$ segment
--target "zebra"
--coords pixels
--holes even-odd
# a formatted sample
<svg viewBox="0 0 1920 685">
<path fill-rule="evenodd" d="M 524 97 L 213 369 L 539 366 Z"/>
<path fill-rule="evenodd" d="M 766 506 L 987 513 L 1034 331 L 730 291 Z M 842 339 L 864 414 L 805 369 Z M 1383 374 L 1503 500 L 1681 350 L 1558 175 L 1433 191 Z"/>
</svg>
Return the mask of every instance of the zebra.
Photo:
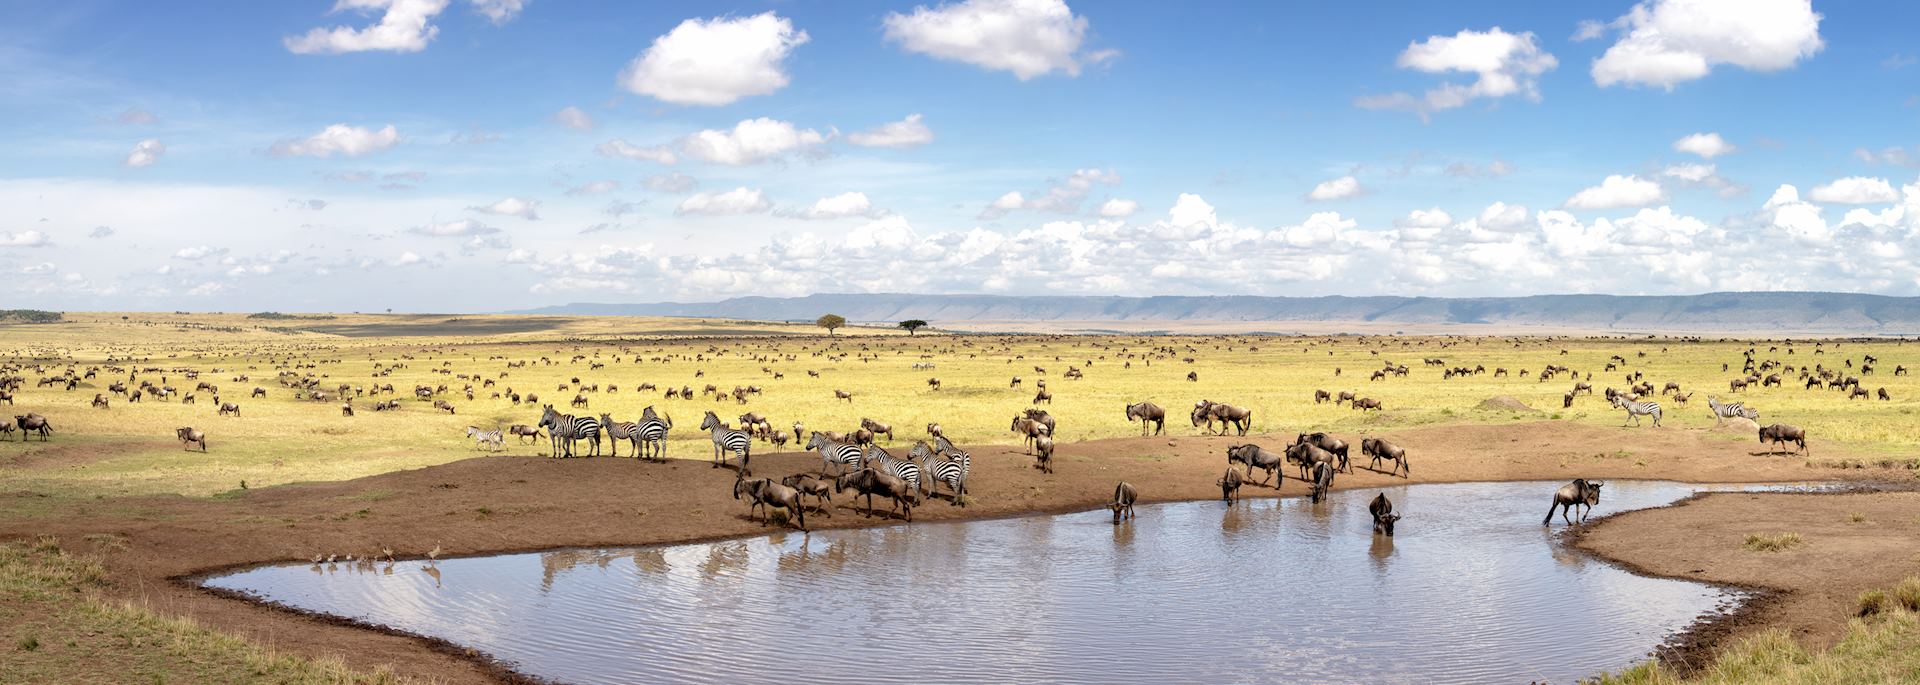
<svg viewBox="0 0 1920 685">
<path fill-rule="evenodd" d="M 1658 402 L 1651 402 L 1629 401 L 1623 396 L 1616 396 L 1613 401 L 1614 407 L 1626 410 L 1630 419 L 1634 425 L 1640 425 L 1639 416 L 1652 416 L 1654 427 L 1659 427 L 1662 414 L 1662 410 Z"/>
<path fill-rule="evenodd" d="M 935 439 L 934 447 L 940 454 L 949 460 L 957 462 L 961 466 L 963 480 L 970 473 L 971 455 L 967 452 L 958 448 L 943 435 L 937 435 Z"/>
<path fill-rule="evenodd" d="M 639 436 L 639 424 L 634 422 L 615 422 L 608 413 L 601 413 L 600 420 L 610 443 L 611 456 L 617 457 L 617 446 L 622 441 L 628 441 L 632 448 L 634 458 L 639 458 L 640 441 Z"/>
<path fill-rule="evenodd" d="M 918 460 L 928 476 L 925 495 L 932 495 L 939 484 L 946 484 L 953 496 L 951 502 L 959 506 L 965 507 L 967 465 L 947 454 L 937 453 L 924 442 L 916 442 L 910 453 L 910 459 Z"/>
<path fill-rule="evenodd" d="M 1741 417 L 1757 421 L 1758 415 L 1757 410 L 1747 406 L 1742 402 L 1720 403 L 1711 395 L 1708 399 L 1708 405 L 1716 419 L 1716 423 L 1728 418 Z"/>
<path fill-rule="evenodd" d="M 667 434 L 672 425 L 670 417 L 663 418 L 656 414 L 650 405 L 644 409 L 638 429 L 639 433 L 638 438 L 641 447 L 651 449 L 644 449 L 643 457 L 649 456 L 654 459 L 664 461 Z"/>
<path fill-rule="evenodd" d="M 865 454 L 866 466 L 901 479 L 907 484 L 910 490 L 916 493 L 922 492 L 921 467 L 911 460 L 898 460 L 877 445 L 869 445 Z"/>
<path fill-rule="evenodd" d="M 729 428 L 711 411 L 707 411 L 699 428 L 703 430 L 709 430 L 714 452 L 713 468 L 719 468 L 725 461 L 724 453 L 730 451 L 740 458 L 742 471 L 746 469 L 750 458 L 751 436 L 748 431 Z"/>
<path fill-rule="evenodd" d="M 861 468 L 865 457 L 860 446 L 834 441 L 816 430 L 811 436 L 804 449 L 820 452 L 823 460 L 823 473 L 830 470 L 837 475 Z"/>
<path fill-rule="evenodd" d="M 547 429 L 553 445 L 552 457 L 573 457 L 574 442 L 581 440 L 591 440 L 592 448 L 591 456 L 598 456 L 600 444 L 600 433 L 598 421 L 591 417 L 576 417 L 572 415 L 558 413 L 551 404 L 547 404 L 538 426 Z"/>
<path fill-rule="evenodd" d="M 503 443 L 504 430 L 496 429 L 487 431 L 471 425 L 467 429 L 467 435 L 476 441 L 476 446 L 486 446 L 490 451 L 500 449 Z"/>
</svg>

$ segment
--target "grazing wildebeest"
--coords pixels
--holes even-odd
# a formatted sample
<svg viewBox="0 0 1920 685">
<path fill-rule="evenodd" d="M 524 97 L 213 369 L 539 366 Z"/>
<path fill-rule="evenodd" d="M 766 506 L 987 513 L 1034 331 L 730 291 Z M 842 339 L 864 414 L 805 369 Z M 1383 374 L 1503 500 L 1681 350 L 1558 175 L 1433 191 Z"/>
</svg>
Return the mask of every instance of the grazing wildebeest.
<svg viewBox="0 0 1920 685">
<path fill-rule="evenodd" d="M 804 519 L 804 509 L 801 504 L 799 492 L 793 488 L 765 478 L 748 478 L 748 469 L 742 468 L 737 477 L 732 494 L 736 500 L 742 499 L 743 495 L 750 500 L 749 519 L 751 519 L 755 509 L 765 506 L 769 509 L 763 516 L 762 523 L 765 527 L 770 521 L 770 509 L 774 507 L 779 507 L 791 513 L 797 521 L 797 527 L 802 530 L 806 530 Z"/>
<path fill-rule="evenodd" d="M 446 411 L 450 414 L 455 414 L 455 407 L 445 400 L 434 400 L 433 404 L 433 408 Z"/>
<path fill-rule="evenodd" d="M 1313 397 L 1315 404 L 1320 404 L 1332 400 L 1332 395 L 1330 392 L 1323 389 L 1317 389 L 1314 393 Z"/>
<path fill-rule="evenodd" d="M 266 396 L 267 392 L 264 387 L 254 387 L 251 392 L 250 397 L 255 398 Z"/>
<path fill-rule="evenodd" d="M 1266 486 L 1283 466 L 1285 462 L 1285 454 L 1272 452 L 1254 444 L 1230 446 L 1226 452 L 1229 466 L 1235 463 L 1245 464 L 1248 478 L 1254 468 L 1260 468 L 1268 472 L 1259 485 Z M 1275 489 L 1280 486 L 1276 482 Z"/>
<path fill-rule="evenodd" d="M 1165 410 L 1151 401 L 1127 405 L 1125 414 L 1130 422 L 1137 420 L 1142 423 L 1142 436 L 1148 435 L 1148 423 L 1153 424 L 1152 434 L 1161 434 L 1164 428 Z"/>
<path fill-rule="evenodd" d="M 1190 371 L 1186 376 L 1186 379 L 1191 382 L 1197 382 L 1198 379 L 1197 372 Z"/>
<path fill-rule="evenodd" d="M 1402 516 L 1393 513 L 1392 504 L 1383 493 L 1379 493 L 1369 504 L 1369 511 L 1373 521 L 1373 532 L 1390 537 L 1394 535 L 1395 524 Z"/>
<path fill-rule="evenodd" d="M 1301 432 L 1296 439 L 1296 443 L 1311 443 L 1338 457 L 1338 467 L 1341 472 L 1350 472 L 1349 455 L 1349 445 L 1342 440 L 1323 432 L 1317 432 L 1310 434 Z"/>
<path fill-rule="evenodd" d="M 25 442 L 30 434 L 39 434 L 42 438 L 43 442 L 47 441 L 53 430 L 47 418 L 36 413 L 16 416 L 14 421 L 22 432 L 22 441 Z"/>
<path fill-rule="evenodd" d="M 1785 451 L 1780 448 L 1787 442 L 1796 443 L 1800 451 L 1809 454 L 1804 430 L 1793 425 L 1775 423 L 1762 427 L 1758 431 L 1759 442 L 1764 444 L 1772 442 L 1773 452 Z"/>
<path fill-rule="evenodd" d="M 864 468 L 837 477 L 835 481 L 835 493 L 851 489 L 856 491 L 856 498 L 863 495 L 868 499 L 864 516 L 871 517 L 874 511 L 872 500 L 876 493 L 895 502 L 889 513 L 904 509 L 904 519 L 910 522 L 912 518 L 912 509 L 917 498 L 916 494 L 903 479 L 869 468 Z"/>
<path fill-rule="evenodd" d="M 203 453 L 207 451 L 207 440 L 204 432 L 190 427 L 182 427 L 176 429 L 176 436 L 183 444 L 183 449 L 191 445 L 197 444 Z"/>
<path fill-rule="evenodd" d="M 1244 481 L 1241 472 L 1230 465 L 1219 482 L 1223 492 L 1223 500 L 1231 506 L 1237 501 L 1239 490 Z"/>
<path fill-rule="evenodd" d="M 1011 377 L 1009 388 L 1015 388 L 1019 387 L 1022 383 L 1022 378 L 1018 376 Z"/>
<path fill-rule="evenodd" d="M 0 420 L 0 440 L 5 440 L 10 438 L 12 433 L 16 430 L 15 421 L 11 419 Z M 25 440 L 24 434 L 21 440 Z"/>
<path fill-rule="evenodd" d="M 1124 481 L 1117 484 L 1113 500 L 1108 506 L 1113 512 L 1115 525 L 1126 519 L 1134 516 L 1134 505 L 1138 498 L 1137 489 L 1131 484 Z"/>
<path fill-rule="evenodd" d="M 1572 392 L 1568 392 L 1563 397 L 1563 408 L 1570 408 L 1573 404 L 1576 395 Z"/>
<path fill-rule="evenodd" d="M 1356 398 L 1351 403 L 1351 407 L 1362 411 L 1370 409 L 1375 410 L 1380 410 L 1382 406 L 1380 401 L 1372 398 Z"/>
<path fill-rule="evenodd" d="M 932 391 L 938 391 L 941 386 L 941 381 L 937 378 L 928 378 L 927 383 Z"/>
<path fill-rule="evenodd" d="M 240 417 L 240 406 L 234 403 L 222 403 L 217 410 L 217 415 L 225 415 L 230 413 L 236 417 Z"/>
<path fill-rule="evenodd" d="M 831 503 L 832 484 L 812 474 L 803 473 L 786 476 L 781 482 L 785 486 L 793 488 L 803 495 L 815 496 L 818 503 L 817 509 L 831 518 L 831 510 L 826 505 Z"/>
<path fill-rule="evenodd" d="M 1328 493 L 1333 482 L 1335 469 L 1329 462 L 1316 462 L 1313 468 L 1313 477 L 1310 501 L 1315 504 L 1319 503 Z"/>
<path fill-rule="evenodd" d="M 1237 435 L 1244 436 L 1249 432 L 1253 421 L 1251 409 L 1222 403 L 1213 402 L 1208 404 L 1207 408 L 1209 423 L 1216 420 L 1222 422 L 1221 435 L 1225 434 L 1226 429 L 1230 426 L 1236 430 Z"/>
<path fill-rule="evenodd" d="M 863 427 L 855 429 L 850 435 L 851 440 L 854 444 L 861 445 L 870 445 L 874 443 L 875 432 Z"/>
<path fill-rule="evenodd" d="M 1882 387 L 1877 389 L 1877 399 L 1885 401 L 1890 401 L 1891 397 L 1886 388 Z"/>
<path fill-rule="evenodd" d="M 1370 468 L 1376 470 L 1380 461 L 1384 459 L 1394 462 L 1394 469 L 1389 474 L 1396 474 L 1405 469 L 1406 476 L 1410 478 L 1410 466 L 1404 449 L 1383 439 L 1375 438 L 1365 438 L 1362 443 L 1363 455 L 1371 457 L 1371 463 Z"/>
<path fill-rule="evenodd" d="M 1032 401 L 1033 404 L 1038 404 L 1044 401 L 1045 402 L 1051 404 L 1053 398 L 1050 392 L 1043 388 L 1038 391 Z"/>
<path fill-rule="evenodd" d="M 95 397 L 92 400 L 91 405 L 92 407 L 105 409 L 109 407 L 108 401 L 103 394 L 96 393 Z"/>
<path fill-rule="evenodd" d="M 1574 522 L 1567 518 L 1569 513 L 1579 507 L 1581 512 L 1580 521 L 1584 522 L 1592 507 L 1599 503 L 1600 492 L 1604 482 L 1590 482 L 1585 479 L 1575 479 L 1570 483 L 1559 488 L 1555 493 L 1547 515 L 1543 520 L 1543 525 L 1550 525 L 1551 517 L 1557 508 L 1561 511 L 1563 521 L 1570 525 Z"/>
<path fill-rule="evenodd" d="M 1337 405 L 1346 402 L 1352 402 L 1355 398 L 1355 393 L 1350 391 L 1342 391 L 1336 394 L 1335 403 Z"/>
</svg>

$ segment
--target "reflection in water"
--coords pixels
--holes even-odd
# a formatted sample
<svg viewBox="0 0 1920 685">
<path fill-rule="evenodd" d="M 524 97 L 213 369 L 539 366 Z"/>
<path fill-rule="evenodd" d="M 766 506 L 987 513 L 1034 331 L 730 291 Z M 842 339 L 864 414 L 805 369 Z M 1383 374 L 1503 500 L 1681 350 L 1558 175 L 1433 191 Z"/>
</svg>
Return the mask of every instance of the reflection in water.
<svg viewBox="0 0 1920 685">
<path fill-rule="evenodd" d="M 1337 493 L 1317 507 L 1301 499 L 1250 501 L 1230 508 L 1219 501 L 1140 506 L 1138 518 L 1116 527 L 1106 509 L 1068 515 L 774 535 L 704 544 L 551 552 L 340 568 L 301 563 L 259 568 L 207 581 L 209 585 L 437 637 L 495 655 L 529 674 L 569 682 L 898 682 L 908 662 L 918 680 L 945 682 L 1222 682 L 1233 681 L 1508 682 L 1541 679 L 1564 682 L 1631 664 L 1670 634 L 1734 595 L 1689 582 L 1638 577 L 1565 548 L 1538 524 L 1539 509 L 1558 482 L 1402 486 L 1384 490 L 1407 517 L 1393 538 L 1373 535 L 1366 504 L 1380 489 Z M 1601 512 L 1662 505 L 1691 493 L 1680 484 L 1611 482 Z M 831 636 L 831 657 L 795 661 L 792 636 Z M 902 661 L 902 638 L 938 637 L 940 649 L 913 648 L 911 662 Z M 441 569 L 459 569 L 460 583 L 443 585 Z M 1568 616 L 1579 616 L 1577 636 L 1569 629 Z"/>
</svg>

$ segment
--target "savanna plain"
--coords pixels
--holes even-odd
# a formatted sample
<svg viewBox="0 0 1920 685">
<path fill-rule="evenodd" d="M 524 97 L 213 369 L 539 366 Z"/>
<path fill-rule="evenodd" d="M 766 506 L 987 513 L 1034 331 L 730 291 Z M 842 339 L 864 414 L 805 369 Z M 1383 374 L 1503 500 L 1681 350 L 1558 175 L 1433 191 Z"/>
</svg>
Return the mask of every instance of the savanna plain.
<svg viewBox="0 0 1920 685">
<path fill-rule="evenodd" d="M 55 323 L 0 323 L 0 363 L 12 382 L 7 417 L 43 416 L 50 435 L 15 427 L 0 448 L 0 682 L 477 682 L 521 679 L 512 669 L 457 645 L 271 606 L 200 588 L 207 574 L 266 563 L 352 557 L 359 562 L 724 539 L 798 528 L 786 515 L 753 516 L 733 495 L 741 460 L 717 468 L 705 414 L 739 428 L 748 412 L 765 417 L 769 434 L 751 440 L 751 475 L 777 477 L 824 468 L 804 446 L 812 431 L 858 432 L 864 418 L 893 428 L 876 442 L 901 456 L 934 425 L 973 458 L 965 496 L 920 497 L 914 522 L 1084 511 L 1106 506 L 1120 480 L 1135 485 L 1142 502 L 1220 499 L 1228 447 L 1252 442 L 1279 452 L 1304 433 L 1325 432 L 1352 445 L 1354 468 L 1333 478 L 1333 490 L 1436 482 L 1648 479 L 1704 483 L 1840 483 L 1819 492 L 1714 493 L 1662 508 L 1614 514 L 1603 501 L 1589 522 L 1565 527 L 1558 541 L 1641 573 L 1751 589 L 1746 606 L 1696 625 L 1643 663 L 1598 678 L 1615 683 L 1920 681 L 1920 517 L 1920 380 L 1920 347 L 1898 340 L 1729 338 L 1702 336 L 973 335 L 853 325 L 829 333 L 811 325 L 722 320 L 595 317 L 69 313 Z M 475 440 L 469 433 L 540 424 L 545 404 L 561 413 L 636 422 L 648 406 L 673 423 L 661 461 L 634 459 L 632 442 L 602 443 L 598 457 L 553 458 L 548 437 Z M 811 529 L 913 524 L 838 497 L 831 516 L 808 515 Z M 1055 421 L 1049 474 L 1012 426 L 1031 408 Z M 1246 434 L 1193 419 L 1197 402 L 1220 402 L 1251 413 Z M 1604 395 L 1644 383 L 1639 401 L 1660 402 L 1663 416 L 1634 423 Z M 1373 468 L 1359 446 L 1372 437 L 1406 449 L 1406 473 Z M 1243 498 L 1306 497 L 1311 487 L 1288 465 L 1273 488 L 1248 484 Z M 1761 442 L 1759 427 L 1779 423 L 1803 429 L 1807 446 Z M 1145 401 L 1165 409 L 1164 433 L 1128 418 L 1127 406 Z M 1708 398 L 1754 408 L 1758 423 L 1714 416 Z M 204 444 L 179 439 L 182 427 L 204 434 Z"/>
</svg>

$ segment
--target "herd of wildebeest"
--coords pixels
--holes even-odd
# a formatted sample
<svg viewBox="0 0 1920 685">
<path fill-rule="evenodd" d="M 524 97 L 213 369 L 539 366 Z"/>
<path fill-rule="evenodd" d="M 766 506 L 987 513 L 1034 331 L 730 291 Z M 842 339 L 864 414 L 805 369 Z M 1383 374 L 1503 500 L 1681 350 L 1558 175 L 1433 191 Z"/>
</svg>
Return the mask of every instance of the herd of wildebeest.
<svg viewBox="0 0 1920 685">
<path fill-rule="evenodd" d="M 738 429 L 706 409 L 698 426 L 711 440 L 713 466 L 737 468 L 732 495 L 749 503 L 748 515 L 777 508 L 803 530 L 808 508 L 830 516 L 833 495 L 850 491 L 865 499 L 864 515 L 875 516 L 875 496 L 891 504 L 887 516 L 911 521 L 913 508 L 944 491 L 949 505 L 966 507 L 972 455 L 949 441 L 939 423 L 931 423 L 901 458 L 879 443 L 894 441 L 894 426 L 867 417 L 846 431 L 811 429 L 795 420 L 787 431 L 756 410 L 737 415 Z M 538 422 L 491 428 L 468 426 L 466 435 L 478 446 L 499 450 L 508 435 L 523 440 L 549 439 L 552 457 L 599 456 L 603 439 L 615 457 L 624 441 L 634 458 L 664 461 L 672 418 L 647 405 L 636 422 L 617 421 L 608 413 L 573 415 L 505 384 L 513 372 L 532 363 L 548 366 L 585 364 L 589 377 L 620 361 L 699 364 L 733 352 L 714 345 L 699 354 L 644 354 L 624 347 L 610 358 L 579 353 L 566 360 L 487 358 L 491 371 L 457 372 L 450 358 L 429 370 L 450 380 L 414 386 L 410 395 L 438 411 L 455 414 L 454 398 L 499 400 L 542 409 Z M 148 401 L 197 403 L 197 394 L 210 395 L 218 416 L 241 417 L 241 406 L 222 399 L 220 387 L 192 366 L 155 366 L 111 358 L 103 364 L 7 363 L 0 370 L 0 400 L 11 405 L 26 388 L 26 372 L 39 374 L 36 391 L 50 387 L 71 392 L 103 373 L 115 380 L 93 398 L 92 407 L 108 410 L 116 397 L 126 404 Z M 1246 483 L 1279 489 L 1290 467 L 1318 505 L 1338 474 L 1352 472 L 1348 441 L 1324 432 L 1301 432 L 1287 446 L 1273 449 L 1251 442 L 1226 448 L 1227 468 L 1217 483 L 1230 506 Z M 276 368 L 276 383 L 298 400 L 337 404 L 341 417 L 353 417 L 356 400 L 369 399 L 373 411 L 400 410 L 399 392 L 385 378 L 417 361 L 412 354 L 372 365 L 371 383 L 328 382 L 321 365 L 342 362 L 287 353 L 268 359 Z M 1859 377 L 1873 374 L 1877 358 L 1845 359 L 1841 367 L 1783 363 L 1797 349 L 1772 344 L 1763 354 L 1756 345 L 1745 350 L 1741 375 L 1729 381 L 1729 393 L 1782 384 L 1795 373 L 1807 388 L 1844 392 L 1848 398 L 1892 399 L 1885 387 L 1870 395 Z M 1619 373 L 1625 389 L 1604 388 L 1606 400 L 1636 425 L 1645 416 L 1657 427 L 1664 412 L 1658 397 L 1685 407 L 1693 394 L 1672 381 L 1656 389 L 1641 370 L 1627 371 L 1628 357 L 1611 355 L 1601 373 Z M 1013 415 L 1008 425 L 1043 474 L 1053 474 L 1058 419 L 1039 405 L 1053 400 L 1044 378 L 1038 378 L 1033 402 Z M 773 478 L 755 477 L 749 463 L 755 441 L 781 449 L 791 441 L 822 457 L 822 469 Z M 1207 434 L 1246 436 L 1255 426 L 1253 409 L 1201 399 L 1189 411 L 1191 425 Z M 1381 437 L 1364 437 L 1359 444 L 1371 470 L 1391 475 L 1410 476 L 1408 451 Z M 700 392 L 689 385 L 665 388 L 661 399 L 745 403 L 764 392 L 760 385 L 737 385 L 729 391 L 708 383 Z M 1597 504 L 1602 483 L 1579 479 L 1555 491 L 1546 523 L 1558 508 L 1564 520 Z M 1563 376 L 1574 382 L 1563 398 L 1564 408 L 1594 391 L 1594 374 L 1551 363 L 1535 373 L 1523 368 L 1516 375 L 1544 383 Z M 556 386 L 571 410 L 587 408 L 592 394 L 620 392 L 618 383 L 574 377 Z M 1168 410 L 1147 400 L 1124 406 L 1125 419 L 1140 424 L 1143 436 L 1164 434 Z M 31 411 L 0 423 L 0 440 L 16 432 L 49 440 L 54 430 L 47 417 Z M 1788 443 L 1807 453 L 1806 430 L 1775 422 L 1758 428 L 1758 440 L 1778 450 Z M 1381 410 L 1381 402 L 1351 390 L 1312 392 L 1313 403 L 1350 404 L 1355 411 Z M 1429 356 L 1421 364 L 1442 369 L 1441 380 L 1482 375 L 1510 376 L 1506 368 L 1467 367 Z M 853 352 L 835 340 L 810 352 L 833 363 L 854 355 L 862 362 L 883 361 L 863 343 Z M 1706 404 L 1716 420 L 1760 418 L 1755 407 L 1710 396 Z M 1110 507 L 1116 524 L 1132 516 L 1138 488 L 1124 481 L 1116 486 Z M 1376 534 L 1392 535 L 1398 516 L 1382 493 L 1369 504 Z M 1124 368 L 1182 356 L 1182 349 L 1158 344 L 1147 355 L 1124 349 Z M 751 354 L 772 381 L 785 377 L 773 364 L 800 360 L 776 347 Z M 207 431 L 184 425 L 174 435 L 188 449 L 208 450 Z M 1408 366 L 1388 361 L 1367 374 L 1371 383 L 1410 375 Z M 246 388 L 251 375 L 214 366 L 203 373 L 224 376 Z M 1061 378 L 1081 379 L 1097 362 L 1070 365 Z M 923 354 L 914 371 L 934 371 L 933 354 Z M 633 392 L 662 392 L 654 383 L 634 383 Z M 852 391 L 834 389 L 834 400 L 855 401 Z M 267 387 L 253 386 L 248 398 L 267 396 Z M 1192 364 L 1194 348 L 1188 345 L 1180 361 Z M 174 387 L 170 379 L 193 384 L 190 392 Z M 925 382 L 936 393 L 943 385 L 936 376 Z M 422 351 L 430 357 L 452 351 L 444 348 Z M 1014 375 L 1008 387 L 1019 388 L 1025 381 Z M 1000 339 L 1000 350 L 1011 351 L 1010 339 Z M 1812 355 L 1826 355 L 1825 345 L 1815 345 Z"/>
</svg>

